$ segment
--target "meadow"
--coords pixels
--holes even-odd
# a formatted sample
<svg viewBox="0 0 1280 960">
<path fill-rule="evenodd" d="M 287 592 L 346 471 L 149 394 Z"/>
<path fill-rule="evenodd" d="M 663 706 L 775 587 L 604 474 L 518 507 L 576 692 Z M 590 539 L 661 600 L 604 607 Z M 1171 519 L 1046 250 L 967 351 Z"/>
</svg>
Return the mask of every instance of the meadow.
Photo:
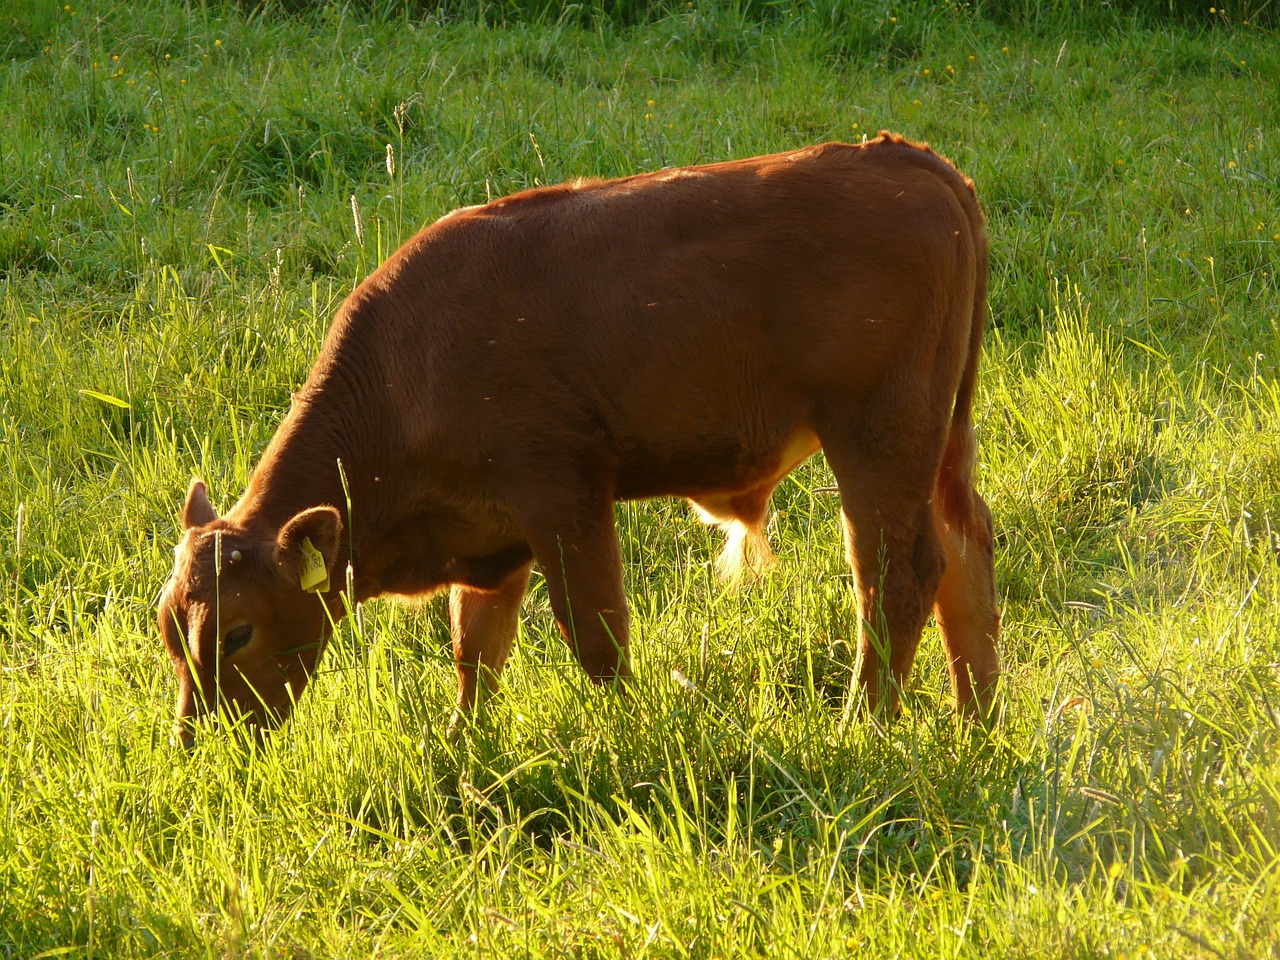
<svg viewBox="0 0 1280 960">
<path fill-rule="evenodd" d="M 881 2 L 607 4 L 417 8 L 398 3 L 22 2 L 0 18 L 0 957 L 891 957 L 1254 958 L 1280 955 L 1280 50 L 1271 5 Z M 735 593 L 714 578 L 718 541 L 681 502 L 619 505 L 639 681 L 629 701 L 595 691 L 567 656 L 537 578 L 490 722 L 453 744 L 444 737 L 455 683 L 442 604 L 369 603 L 345 622 L 292 722 L 264 745 L 215 734 L 187 754 L 169 742 L 175 684 L 153 622 L 188 481 L 203 476 L 221 508 L 235 502 L 344 295 L 415 230 L 451 209 L 537 184 L 759 154 L 832 139 L 859 140 L 883 127 L 931 143 L 977 181 L 992 244 L 991 304 L 978 403 L 982 489 L 995 516 L 1006 672 L 998 722 L 986 733 L 956 722 L 937 633 L 929 626 L 899 721 L 842 723 L 855 615 L 830 474 L 819 455 L 779 487 L 770 534 L 781 564 L 770 578 Z"/>
</svg>

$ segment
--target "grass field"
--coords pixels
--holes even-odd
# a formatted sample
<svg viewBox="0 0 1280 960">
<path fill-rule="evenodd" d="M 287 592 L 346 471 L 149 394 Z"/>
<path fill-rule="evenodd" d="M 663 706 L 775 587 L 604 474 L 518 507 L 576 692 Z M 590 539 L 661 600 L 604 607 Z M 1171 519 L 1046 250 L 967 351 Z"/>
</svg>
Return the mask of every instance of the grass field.
<svg viewBox="0 0 1280 960">
<path fill-rule="evenodd" d="M 687 3 L 646 18 L 624 4 L 519 18 L 515 3 L 479 17 L 411 17 L 399 6 L 321 4 L 295 16 L 264 5 L 149 1 L 16 5 L 0 21 L 0 957 L 916 957 L 1247 958 L 1280 956 L 1280 50 L 1269 12 L 1152 3 L 1148 18 L 1084 3 Z M 714 581 L 717 540 L 678 502 L 619 506 L 640 682 L 626 703 L 592 690 L 569 660 L 537 580 L 489 727 L 452 746 L 444 736 L 454 684 L 441 605 L 370 604 L 345 624 L 295 719 L 264 747 L 214 735 L 187 756 L 169 743 L 174 683 L 153 624 L 154 599 L 170 568 L 183 489 L 198 474 L 224 508 L 238 496 L 344 294 L 418 227 L 451 209 L 538 183 L 749 155 L 831 139 L 858 140 L 882 127 L 931 142 L 978 182 L 993 241 L 991 315 L 978 406 L 984 492 L 994 512 L 1007 670 L 1000 723 L 986 736 L 956 726 L 938 637 L 928 628 L 901 722 L 840 726 L 855 617 L 829 473 L 819 456 L 778 489 L 771 535 L 782 564 L 770 579 L 735 595 Z"/>
</svg>

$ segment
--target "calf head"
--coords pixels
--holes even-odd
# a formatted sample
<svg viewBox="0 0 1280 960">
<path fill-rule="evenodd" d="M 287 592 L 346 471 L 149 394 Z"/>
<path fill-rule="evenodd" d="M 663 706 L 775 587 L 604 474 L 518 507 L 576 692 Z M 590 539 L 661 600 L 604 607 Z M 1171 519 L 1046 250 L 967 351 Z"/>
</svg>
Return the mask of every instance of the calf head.
<svg viewBox="0 0 1280 960">
<path fill-rule="evenodd" d="M 193 743 L 197 719 L 221 711 L 254 727 L 269 728 L 285 720 L 312 673 L 332 627 L 322 594 L 305 590 L 304 565 L 308 556 L 323 562 L 325 575 L 333 571 L 339 551 L 342 527 L 339 511 L 327 505 L 301 511 L 276 530 L 251 530 L 237 524 L 233 516 L 220 518 L 210 504 L 204 484 L 197 480 L 190 486 L 182 516 L 184 535 L 175 549 L 175 566 L 159 600 L 159 629 L 178 678 L 176 738 L 188 746 Z"/>
</svg>

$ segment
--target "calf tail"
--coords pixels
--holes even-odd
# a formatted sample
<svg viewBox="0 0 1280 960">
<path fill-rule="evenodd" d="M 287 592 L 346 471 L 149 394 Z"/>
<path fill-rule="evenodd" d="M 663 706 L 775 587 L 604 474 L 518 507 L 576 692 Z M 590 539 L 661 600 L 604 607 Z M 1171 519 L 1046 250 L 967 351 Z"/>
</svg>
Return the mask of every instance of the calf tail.
<svg viewBox="0 0 1280 960">
<path fill-rule="evenodd" d="M 975 278 L 967 357 L 956 393 L 948 440 L 944 452 L 936 486 L 936 496 L 946 523 L 969 539 L 981 532 L 975 527 L 984 523 L 975 506 L 973 475 L 978 454 L 972 419 L 972 413 L 986 312 L 988 275 L 988 253 L 983 220 L 971 183 L 965 181 L 960 200 L 969 216 L 975 248 Z"/>
</svg>

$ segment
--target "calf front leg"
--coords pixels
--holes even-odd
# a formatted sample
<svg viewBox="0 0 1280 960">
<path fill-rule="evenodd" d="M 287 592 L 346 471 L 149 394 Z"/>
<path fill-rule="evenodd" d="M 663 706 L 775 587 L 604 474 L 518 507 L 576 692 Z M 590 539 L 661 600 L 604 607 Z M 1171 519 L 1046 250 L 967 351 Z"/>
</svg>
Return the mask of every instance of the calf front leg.
<svg viewBox="0 0 1280 960">
<path fill-rule="evenodd" d="M 603 684 L 625 681 L 630 677 L 629 642 L 629 616 L 623 591 L 621 553 L 616 533 L 612 497 L 596 495 L 574 503 L 555 506 L 542 505 L 524 520 L 525 532 L 536 559 L 546 579 L 553 612 L 565 638 L 579 663 L 593 681 Z"/>
<path fill-rule="evenodd" d="M 528 584 L 532 566 L 531 562 L 522 565 L 504 578 L 495 589 L 481 589 L 457 584 L 450 591 L 450 623 L 453 651 L 458 674 L 458 691 L 456 707 L 449 728 L 450 738 L 456 735 L 461 718 L 482 707 L 485 696 L 497 690 L 499 676 L 508 657 L 518 628 L 520 606 Z"/>
</svg>

